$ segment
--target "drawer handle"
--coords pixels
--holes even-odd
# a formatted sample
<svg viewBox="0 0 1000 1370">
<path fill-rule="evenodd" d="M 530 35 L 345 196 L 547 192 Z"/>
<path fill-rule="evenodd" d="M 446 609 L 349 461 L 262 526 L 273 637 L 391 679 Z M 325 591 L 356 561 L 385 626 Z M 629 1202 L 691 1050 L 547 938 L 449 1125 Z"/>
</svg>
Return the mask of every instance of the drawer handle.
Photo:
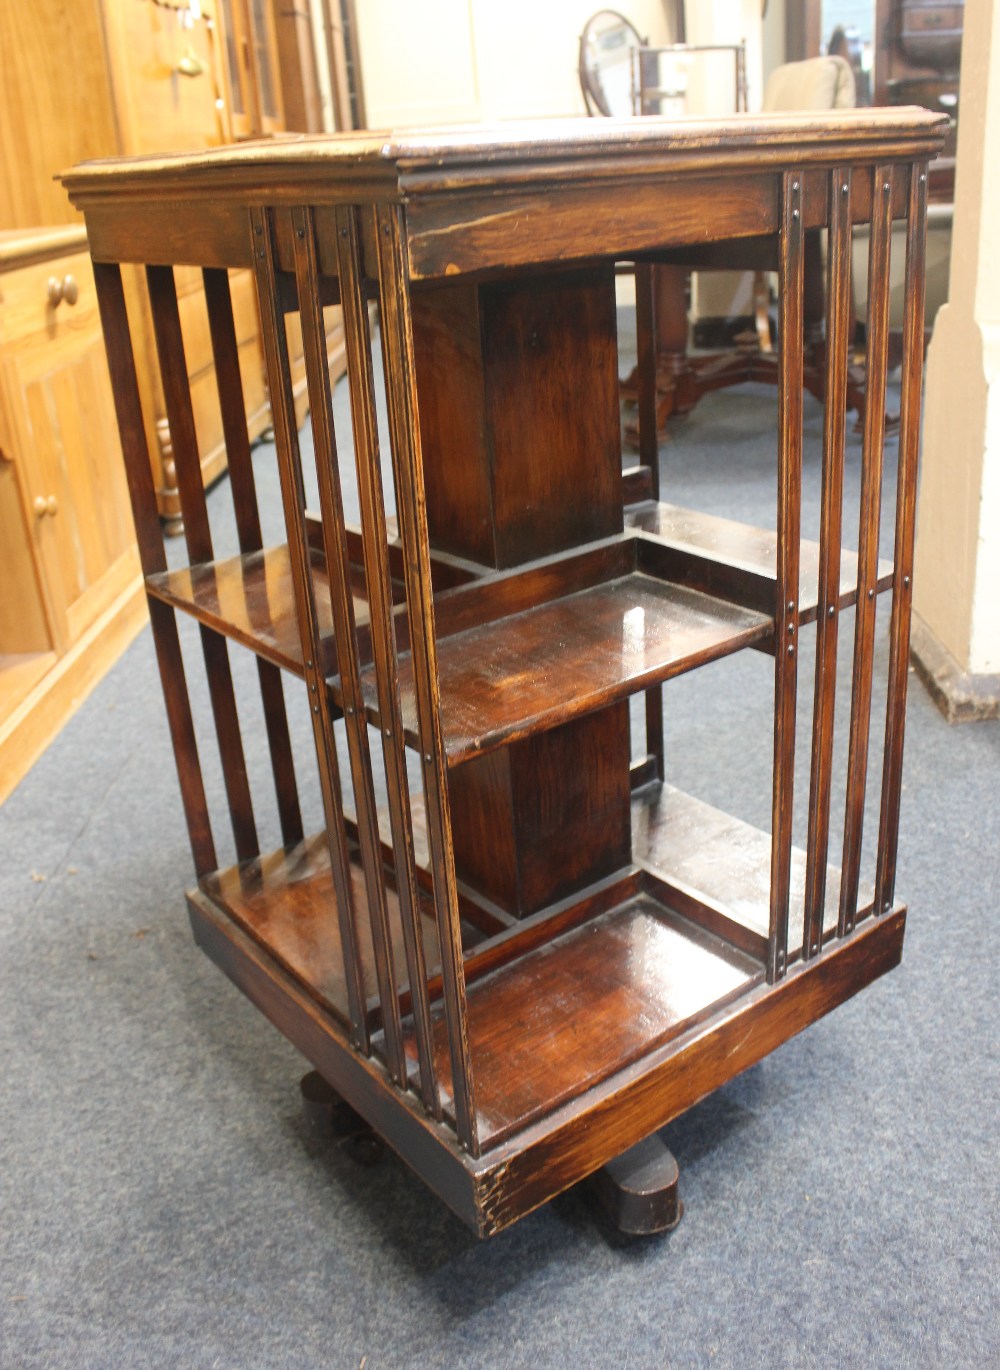
<svg viewBox="0 0 1000 1370">
<path fill-rule="evenodd" d="M 47 284 L 47 297 L 49 306 L 55 310 L 63 300 L 70 306 L 76 305 L 79 294 L 78 285 L 73 274 L 67 274 L 60 280 L 54 276 L 50 277 Z"/>
<path fill-rule="evenodd" d="M 55 516 L 58 510 L 58 502 L 55 495 L 51 495 L 47 497 L 39 496 L 34 499 L 34 509 L 36 516 L 40 519 L 46 516 Z"/>
</svg>

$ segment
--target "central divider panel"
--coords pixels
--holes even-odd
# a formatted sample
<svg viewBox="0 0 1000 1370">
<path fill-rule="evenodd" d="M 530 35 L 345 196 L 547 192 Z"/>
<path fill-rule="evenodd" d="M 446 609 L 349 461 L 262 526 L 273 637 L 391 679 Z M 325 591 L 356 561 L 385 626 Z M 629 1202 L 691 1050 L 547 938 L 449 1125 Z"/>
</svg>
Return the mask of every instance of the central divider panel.
<svg viewBox="0 0 1000 1370">
<path fill-rule="evenodd" d="M 425 286 L 412 292 L 414 343 L 429 535 L 432 548 L 460 555 L 492 569 L 506 569 L 617 534 L 623 529 L 614 263 L 490 282 Z M 515 741 L 500 754 L 453 767 L 449 780 L 457 875 L 518 918 L 629 864 L 630 856 L 628 704 L 618 703 L 562 725 L 557 734 Z M 536 684 L 545 664 L 530 641 L 518 672 L 526 689 Z M 568 698 L 577 693 L 572 671 L 560 673 L 559 692 Z M 502 686 L 516 710 L 520 688 L 507 671 Z M 472 683 L 489 694 L 488 664 Z M 603 631 L 621 633 L 620 617 Z M 517 623 L 509 620 L 504 632 L 517 634 Z"/>
</svg>

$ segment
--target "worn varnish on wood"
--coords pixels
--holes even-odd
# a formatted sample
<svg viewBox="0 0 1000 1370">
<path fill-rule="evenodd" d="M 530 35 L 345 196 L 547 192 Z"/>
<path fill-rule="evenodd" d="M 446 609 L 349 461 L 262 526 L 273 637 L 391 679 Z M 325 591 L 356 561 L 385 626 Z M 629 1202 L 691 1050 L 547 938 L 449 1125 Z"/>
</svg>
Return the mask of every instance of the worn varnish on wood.
<svg viewBox="0 0 1000 1370">
<path fill-rule="evenodd" d="M 870 110 L 841 115 L 741 118 L 713 123 L 583 121 L 253 144 L 202 156 L 89 165 L 66 179 L 87 220 L 166 703 L 199 882 L 188 901 L 196 939 L 350 1104 L 477 1233 L 494 1233 L 634 1145 L 898 962 L 906 912 L 894 896 L 920 376 L 920 289 L 927 160 L 939 149 L 944 121 L 924 112 Z M 645 504 L 621 478 L 613 272 L 616 258 L 725 259 L 744 242 L 780 265 L 778 527 L 767 531 L 659 502 L 654 445 L 646 431 Z M 673 677 L 749 647 L 774 657 L 772 833 L 756 830 L 672 786 L 661 724 Z M 172 266 L 202 266 L 241 551 L 217 562 L 198 480 Z M 146 264 L 165 392 L 177 435 L 191 566 L 167 571 L 156 523 L 119 268 Z M 264 338 L 288 543 L 262 547 L 226 274 L 233 267 L 253 268 Z M 801 540 L 803 229 L 830 230 L 821 533 L 818 545 Z M 907 326 L 894 557 L 879 561 L 878 533 L 886 352 L 884 316 L 890 222 L 907 219 Z M 856 531 L 842 512 L 849 236 L 854 222 L 872 222 L 863 495 Z M 199 620 L 238 862 L 218 858 L 177 641 L 176 611 Z M 256 653 L 284 849 L 260 855 L 260 808 L 249 792 L 226 645 Z M 890 667 L 876 872 L 862 871 L 869 724 L 875 707 L 873 631 L 881 591 L 891 591 Z M 281 674 L 308 699 L 327 830 L 304 840 Z M 345 315 L 354 453 L 338 446 L 323 350 L 323 307 L 338 300 Z M 319 518 L 306 512 L 288 328 L 304 348 L 320 499 Z M 839 619 L 856 617 L 851 718 L 834 717 Z M 393 489 L 384 490 L 375 397 L 376 347 L 385 373 Z M 809 831 L 800 839 L 794 821 L 797 747 L 811 747 Z M 842 875 L 831 739 L 848 728 Z M 646 760 L 631 765 L 628 699 L 646 692 Z M 796 709 L 815 654 L 814 727 L 796 739 Z M 363 526 L 345 526 L 340 479 L 354 465 Z M 378 302 L 381 332 L 373 341 L 367 306 Z"/>
</svg>

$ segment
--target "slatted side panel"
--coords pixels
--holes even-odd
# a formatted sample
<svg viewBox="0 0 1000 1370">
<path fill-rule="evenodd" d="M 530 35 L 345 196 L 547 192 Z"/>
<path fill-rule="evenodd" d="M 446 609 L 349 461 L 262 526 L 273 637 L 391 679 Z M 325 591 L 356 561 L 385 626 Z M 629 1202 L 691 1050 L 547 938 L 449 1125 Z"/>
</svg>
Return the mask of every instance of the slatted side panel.
<svg viewBox="0 0 1000 1370">
<path fill-rule="evenodd" d="M 228 272 L 210 267 L 202 272 L 227 456 L 230 483 L 241 553 L 245 555 L 262 549 L 262 535 L 247 426 L 236 334 Z M 258 656 L 256 662 L 283 842 L 288 846 L 296 844 L 304 835 L 294 763 L 280 669 Z"/>
<path fill-rule="evenodd" d="M 885 427 L 885 380 L 887 356 L 889 305 L 889 262 L 892 212 L 892 172 L 889 166 L 878 166 L 873 170 L 871 229 L 869 260 L 866 360 L 866 397 L 863 440 L 857 593 L 844 838 L 838 932 L 842 936 L 853 930 L 857 920 L 873 677 L 877 573 Z"/>
<path fill-rule="evenodd" d="M 305 498 L 284 314 L 277 271 L 271 212 L 254 208 L 250 214 L 257 293 L 290 558 L 297 619 L 306 659 L 304 663 L 334 886 L 347 989 L 352 1041 L 368 1055 L 372 1051 L 358 938 L 358 917 L 352 884 L 338 760 L 333 730 L 334 711 L 322 671 L 319 624 L 305 523 Z"/>
<path fill-rule="evenodd" d="M 771 876 L 767 974 L 770 984 L 783 977 L 787 968 L 793 804 L 799 609 L 799 581 L 802 455 L 803 287 L 802 175 L 791 170 L 783 175 L 779 267 L 780 346 L 778 412 L 779 427 L 777 565 L 775 596 L 775 673 Z"/>
<path fill-rule="evenodd" d="M 923 359 L 925 243 L 927 204 L 927 164 L 916 164 L 910 171 L 905 277 L 904 343 L 894 547 L 894 574 L 887 695 L 886 732 L 882 782 L 881 811 L 876 870 L 875 913 L 888 911 L 893 904 L 898 840 L 904 725 L 908 671 L 921 384 Z"/>
<path fill-rule="evenodd" d="M 356 209 L 344 207 L 336 212 L 338 264 L 347 353 L 357 479 L 363 530 L 363 552 L 381 725 L 382 750 L 387 786 L 394 871 L 403 927 L 422 1100 L 434 1117 L 442 1117 L 440 1093 L 434 1065 L 430 1011 L 418 890 L 399 685 L 397 646 L 392 608 L 392 586 L 381 469 L 370 331 L 361 262 L 360 231 Z"/>
<path fill-rule="evenodd" d="M 838 642 L 847 374 L 851 336 L 851 228 L 850 215 L 851 169 L 835 168 L 830 175 L 829 192 L 825 398 L 821 490 L 821 518 L 815 678 L 807 846 L 804 926 L 802 956 L 807 960 L 818 954 L 822 945 L 830 819 Z"/>
<path fill-rule="evenodd" d="M 94 263 L 94 273 L 111 380 L 142 567 L 145 577 L 165 571 L 166 559 L 156 501 L 120 269 L 117 265 Z M 218 864 L 206 798 L 178 634 L 175 611 L 155 598 L 148 597 L 152 631 L 180 784 L 183 806 L 197 875 L 201 876 L 215 870 Z"/>
<path fill-rule="evenodd" d="M 655 269 L 651 264 L 638 263 L 635 268 L 638 398 L 639 451 L 640 464 L 649 468 L 651 483 L 651 499 L 660 499 L 660 482 L 656 390 L 656 348 Z M 645 714 L 647 758 L 652 760 L 656 778 L 662 781 L 665 777 L 665 753 L 663 715 L 663 688 L 659 685 L 647 690 L 645 698 Z"/>
<path fill-rule="evenodd" d="M 450 1055 L 457 1129 L 460 1143 L 475 1156 L 480 1150 L 475 1110 L 456 877 L 441 721 L 432 588 L 414 364 L 407 246 L 401 208 L 390 204 L 374 208 L 371 225 L 377 252 L 383 351 L 397 509 L 404 548 L 404 566 L 432 876 L 442 961 L 443 1000 Z"/>
<path fill-rule="evenodd" d="M 167 419 L 174 453 L 187 548 L 192 564 L 210 562 L 213 558 L 212 541 L 200 463 L 173 269 L 161 266 L 149 266 L 146 274 Z M 260 854 L 226 639 L 201 623 L 199 629 L 232 827 L 239 861 L 248 860 Z"/>
<path fill-rule="evenodd" d="M 400 1017 L 398 972 L 394 961 L 364 701 L 360 684 L 359 655 L 340 477 L 332 411 L 332 399 L 312 212 L 304 208 L 292 212 L 296 284 L 306 367 L 323 532 L 356 813 L 384 1035 L 386 1064 L 393 1080 L 405 1088 L 407 1075 Z M 414 938 L 411 908 L 407 942 Z"/>
</svg>

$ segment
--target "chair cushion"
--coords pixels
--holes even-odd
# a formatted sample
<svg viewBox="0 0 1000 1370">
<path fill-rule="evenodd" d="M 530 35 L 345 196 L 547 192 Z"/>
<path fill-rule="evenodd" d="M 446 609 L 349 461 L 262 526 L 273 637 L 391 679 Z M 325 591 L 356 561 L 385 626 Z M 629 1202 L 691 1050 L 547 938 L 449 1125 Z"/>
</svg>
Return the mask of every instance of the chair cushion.
<svg viewBox="0 0 1000 1370">
<path fill-rule="evenodd" d="M 856 93 L 853 71 L 845 59 L 837 56 L 822 56 L 779 66 L 772 72 L 766 84 L 763 101 L 763 111 L 819 111 L 855 107 Z"/>
</svg>

